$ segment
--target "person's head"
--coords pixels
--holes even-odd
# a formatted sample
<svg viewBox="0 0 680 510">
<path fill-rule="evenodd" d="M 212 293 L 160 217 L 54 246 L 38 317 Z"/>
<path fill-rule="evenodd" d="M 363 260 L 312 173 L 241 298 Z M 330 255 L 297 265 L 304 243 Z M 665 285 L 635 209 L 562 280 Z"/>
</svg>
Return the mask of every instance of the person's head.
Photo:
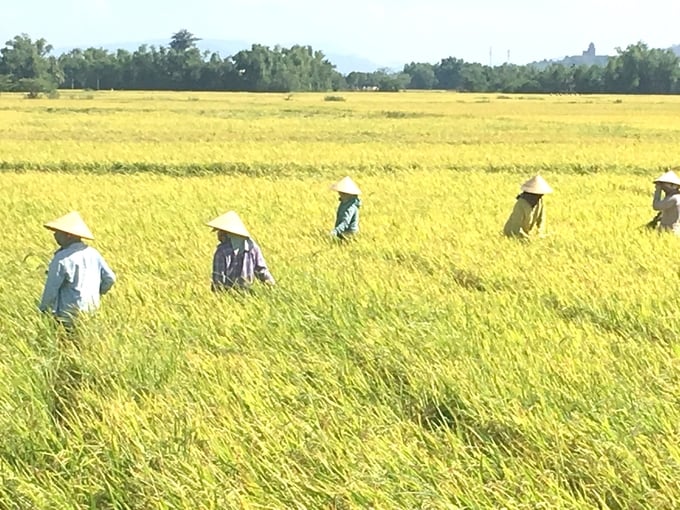
<svg viewBox="0 0 680 510">
<path fill-rule="evenodd" d="M 238 241 L 246 241 L 247 237 L 222 230 L 217 230 L 217 235 L 219 242 L 224 242 L 231 239 Z"/>
<path fill-rule="evenodd" d="M 81 238 L 71 234 L 57 230 L 55 230 L 53 235 L 55 240 L 59 246 L 63 248 L 68 246 L 74 243 L 81 241 Z"/>
<path fill-rule="evenodd" d="M 540 175 L 536 175 L 527 181 L 522 184 L 520 189 L 524 194 L 532 196 L 536 198 L 536 200 L 541 199 L 543 195 L 548 194 L 553 192 L 553 190 L 544 179 Z"/>
<path fill-rule="evenodd" d="M 356 195 L 347 193 L 339 191 L 338 193 L 340 200 L 344 202 L 345 201 L 356 198 L 358 196 Z"/>
<path fill-rule="evenodd" d="M 241 220 L 237 213 L 233 211 L 230 211 L 206 223 L 216 231 L 219 242 L 224 242 L 231 237 L 237 239 L 241 238 L 246 239 L 250 238 L 250 234 Z"/>
<path fill-rule="evenodd" d="M 655 185 L 667 194 L 674 194 L 680 192 L 680 177 L 672 170 L 665 173 L 654 181 Z"/>
<path fill-rule="evenodd" d="M 362 193 L 361 191 L 354 181 L 348 176 L 347 176 L 342 179 L 336 183 L 331 186 L 331 190 L 335 191 L 339 193 L 340 200 L 344 201 L 355 198 Z"/>
<path fill-rule="evenodd" d="M 680 186 L 676 184 L 662 182 L 658 182 L 657 185 L 658 186 L 667 194 L 674 194 L 679 192 L 680 190 Z"/>
<path fill-rule="evenodd" d="M 91 232 L 78 213 L 74 211 L 57 219 L 44 224 L 44 227 L 52 231 L 55 240 L 60 247 L 65 247 L 85 239 L 93 240 L 94 236 Z"/>
</svg>

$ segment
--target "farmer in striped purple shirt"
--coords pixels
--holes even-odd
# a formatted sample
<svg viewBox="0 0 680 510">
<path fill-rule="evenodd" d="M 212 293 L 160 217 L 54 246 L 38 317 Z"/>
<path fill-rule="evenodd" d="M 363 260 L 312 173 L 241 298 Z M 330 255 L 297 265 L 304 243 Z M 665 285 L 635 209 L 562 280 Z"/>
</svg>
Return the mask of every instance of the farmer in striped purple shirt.
<svg viewBox="0 0 680 510">
<path fill-rule="evenodd" d="M 248 289 L 256 278 L 269 285 L 274 285 L 275 281 L 269 270 L 259 247 L 251 238 L 249 233 L 237 213 L 231 210 L 206 224 L 217 231 L 218 240 L 220 241 L 213 258 L 212 291 L 218 291 L 233 288 Z"/>
</svg>

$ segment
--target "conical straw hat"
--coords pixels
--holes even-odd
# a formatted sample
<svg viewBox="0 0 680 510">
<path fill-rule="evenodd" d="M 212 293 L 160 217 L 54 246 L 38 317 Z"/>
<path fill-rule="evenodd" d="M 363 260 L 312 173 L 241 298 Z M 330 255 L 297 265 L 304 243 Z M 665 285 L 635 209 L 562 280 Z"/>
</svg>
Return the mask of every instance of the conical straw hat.
<svg viewBox="0 0 680 510">
<path fill-rule="evenodd" d="M 673 171 L 668 171 L 659 177 L 653 182 L 658 183 L 666 183 L 671 184 L 680 185 L 680 177 Z"/>
<path fill-rule="evenodd" d="M 544 178 L 539 175 L 536 175 L 521 185 L 521 190 L 530 193 L 541 195 L 552 193 L 553 189 L 547 183 Z"/>
<path fill-rule="evenodd" d="M 93 240 L 94 236 L 77 211 L 73 211 L 57 219 L 51 221 L 44 224 L 44 227 L 51 230 L 63 232 L 78 237 Z"/>
<path fill-rule="evenodd" d="M 208 222 L 207 225 L 212 227 L 215 229 L 230 233 L 244 237 L 250 238 L 250 235 L 242 221 L 235 211 L 230 211 Z"/>
<path fill-rule="evenodd" d="M 361 191 L 355 182 L 348 176 L 347 176 L 331 186 L 331 190 L 348 194 L 353 195 L 357 195 L 361 194 Z"/>
</svg>

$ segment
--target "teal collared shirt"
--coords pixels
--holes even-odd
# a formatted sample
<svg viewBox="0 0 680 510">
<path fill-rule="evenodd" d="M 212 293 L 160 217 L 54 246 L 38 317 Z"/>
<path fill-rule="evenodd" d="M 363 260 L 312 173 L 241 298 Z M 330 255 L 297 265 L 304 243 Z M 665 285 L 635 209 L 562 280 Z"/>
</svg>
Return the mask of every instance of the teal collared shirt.
<svg viewBox="0 0 680 510">
<path fill-rule="evenodd" d="M 356 234 L 359 230 L 359 209 L 361 205 L 361 201 L 358 197 L 354 196 L 353 197 L 344 201 L 341 200 L 338 209 L 336 217 L 335 227 L 332 232 L 336 236 L 341 237 L 348 234 Z"/>
<path fill-rule="evenodd" d="M 46 282 L 39 309 L 44 312 L 49 311 L 61 319 L 72 320 L 80 311 L 91 311 L 97 309 L 100 303 L 100 295 L 106 294 L 115 282 L 115 275 L 97 250 L 80 242 L 76 242 L 58 250 L 49 265 Z"/>
</svg>

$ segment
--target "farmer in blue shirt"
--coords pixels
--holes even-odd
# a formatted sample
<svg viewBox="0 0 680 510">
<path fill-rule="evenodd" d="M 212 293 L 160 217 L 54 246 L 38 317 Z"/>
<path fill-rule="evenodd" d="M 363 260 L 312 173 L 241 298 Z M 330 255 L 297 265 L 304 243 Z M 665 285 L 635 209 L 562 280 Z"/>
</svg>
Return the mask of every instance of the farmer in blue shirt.
<svg viewBox="0 0 680 510">
<path fill-rule="evenodd" d="M 350 177 L 346 176 L 342 180 L 331 186 L 331 190 L 339 192 L 339 204 L 336 216 L 335 227 L 330 232 L 331 237 L 341 239 L 345 239 L 355 234 L 359 231 L 359 209 L 361 202 L 358 196 L 361 192 L 357 185 Z"/>
<path fill-rule="evenodd" d="M 109 291 L 115 281 L 115 275 L 97 250 L 83 243 L 82 239 L 94 239 L 92 233 L 77 212 L 72 212 L 44 225 L 48 229 L 53 231 L 56 242 L 60 246 L 49 265 L 45 286 L 39 308 L 42 312 L 50 313 L 63 324 L 68 327 L 72 327 L 79 313 L 94 311 L 100 306 L 100 296 Z"/>
</svg>

